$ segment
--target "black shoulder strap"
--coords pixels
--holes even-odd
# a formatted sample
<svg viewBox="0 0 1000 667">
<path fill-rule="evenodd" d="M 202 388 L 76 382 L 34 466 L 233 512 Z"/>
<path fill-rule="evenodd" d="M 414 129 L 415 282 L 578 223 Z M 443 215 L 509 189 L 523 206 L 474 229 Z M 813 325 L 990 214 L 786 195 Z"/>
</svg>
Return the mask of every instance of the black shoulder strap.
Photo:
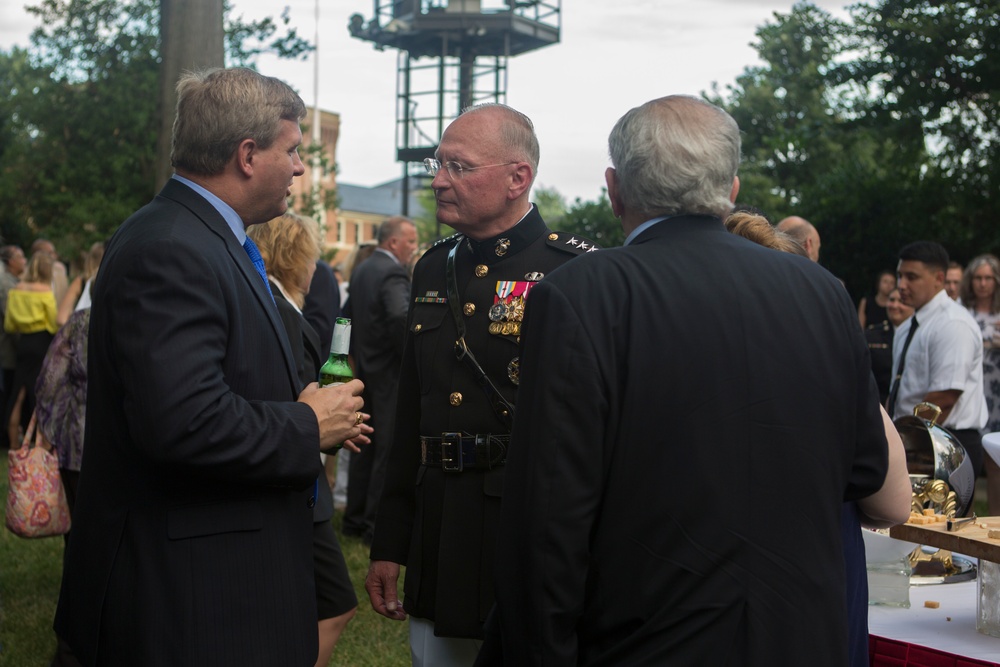
<svg viewBox="0 0 1000 667">
<path fill-rule="evenodd" d="M 446 274 L 448 286 L 448 298 L 455 324 L 458 337 L 455 344 L 456 358 L 466 364 L 484 392 L 494 412 L 498 418 L 509 430 L 512 425 L 514 414 L 514 405 L 505 399 L 482 368 L 469 348 L 465 339 L 465 327 L 460 308 L 460 301 L 455 264 L 458 249 L 464 239 L 460 239 L 450 250 L 447 258 L 446 269 Z"/>
</svg>

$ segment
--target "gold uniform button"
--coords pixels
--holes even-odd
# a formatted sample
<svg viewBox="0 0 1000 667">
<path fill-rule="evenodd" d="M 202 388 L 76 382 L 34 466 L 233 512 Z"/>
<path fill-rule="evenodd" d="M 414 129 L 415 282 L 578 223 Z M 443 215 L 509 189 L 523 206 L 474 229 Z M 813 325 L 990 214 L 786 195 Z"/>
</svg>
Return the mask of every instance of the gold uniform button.
<svg viewBox="0 0 1000 667">
<path fill-rule="evenodd" d="M 488 274 L 489 270 L 487 266 L 483 264 L 475 266 L 475 275 L 480 278 L 484 277 Z"/>
<path fill-rule="evenodd" d="M 463 310 L 465 315 L 469 317 L 473 316 L 475 314 L 476 308 L 474 303 L 469 302 L 465 304 Z"/>
<path fill-rule="evenodd" d="M 550 241 L 556 241 L 558 238 L 558 234 L 554 233 L 551 233 L 548 237 L 549 242 Z"/>
<path fill-rule="evenodd" d="M 414 331 L 417 332 L 418 332 L 422 329 L 422 325 L 420 324 L 416 324 L 414 327 Z"/>
<path fill-rule="evenodd" d="M 452 392 L 449 397 L 449 401 L 451 405 L 456 407 L 461 405 L 463 398 L 462 394 L 459 392 Z"/>
</svg>

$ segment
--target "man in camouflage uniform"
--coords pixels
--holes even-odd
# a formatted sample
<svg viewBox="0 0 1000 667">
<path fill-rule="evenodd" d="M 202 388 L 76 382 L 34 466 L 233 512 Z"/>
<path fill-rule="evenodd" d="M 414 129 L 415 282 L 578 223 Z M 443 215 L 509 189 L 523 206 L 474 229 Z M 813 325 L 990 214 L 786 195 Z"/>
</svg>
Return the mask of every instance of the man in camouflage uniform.
<svg viewBox="0 0 1000 667">
<path fill-rule="evenodd" d="M 399 387 L 395 433 L 371 551 L 372 562 L 365 585 L 375 611 L 398 621 L 409 615 L 413 665 L 472 665 L 482 638 L 482 624 L 494 601 L 492 575 L 506 451 L 516 397 L 521 322 L 530 289 L 549 272 L 576 256 L 596 249 L 589 240 L 550 231 L 528 197 L 538 164 L 538 145 L 530 119 L 509 107 L 493 104 L 473 107 L 458 117 L 445 131 L 435 158 L 426 161 L 437 201 L 437 219 L 460 232 L 432 247 L 416 266 Z M 403 605 L 397 601 L 399 565 L 407 565 Z"/>
</svg>

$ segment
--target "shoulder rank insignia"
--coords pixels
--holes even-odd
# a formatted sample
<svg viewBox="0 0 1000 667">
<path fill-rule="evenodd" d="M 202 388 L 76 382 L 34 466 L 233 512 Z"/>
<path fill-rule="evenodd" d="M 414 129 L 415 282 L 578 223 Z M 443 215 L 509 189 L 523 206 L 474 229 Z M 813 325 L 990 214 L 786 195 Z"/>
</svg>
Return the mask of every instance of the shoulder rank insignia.
<svg viewBox="0 0 1000 667">
<path fill-rule="evenodd" d="M 581 236 L 560 232 L 551 232 L 547 238 L 547 244 L 551 246 L 573 254 L 582 254 L 597 251 L 601 247 L 589 239 Z"/>
<path fill-rule="evenodd" d="M 440 239 L 432 244 L 425 253 L 426 254 L 440 247 L 446 247 L 450 248 L 456 242 L 463 238 L 462 233 L 455 233 L 456 234 Z"/>
</svg>

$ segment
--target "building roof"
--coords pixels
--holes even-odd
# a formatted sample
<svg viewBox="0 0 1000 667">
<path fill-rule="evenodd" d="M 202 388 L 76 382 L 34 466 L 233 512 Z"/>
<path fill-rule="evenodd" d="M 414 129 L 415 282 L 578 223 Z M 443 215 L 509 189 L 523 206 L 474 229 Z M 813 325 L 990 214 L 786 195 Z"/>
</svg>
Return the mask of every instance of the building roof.
<svg viewBox="0 0 1000 667">
<path fill-rule="evenodd" d="M 341 211 L 364 213 L 370 213 L 387 216 L 402 215 L 402 189 L 403 179 L 399 178 L 379 185 L 369 187 L 338 182 L 339 207 Z M 410 176 L 410 184 L 408 217 L 421 216 L 423 210 L 417 195 L 420 190 L 426 187 L 424 179 L 418 177 Z"/>
</svg>

